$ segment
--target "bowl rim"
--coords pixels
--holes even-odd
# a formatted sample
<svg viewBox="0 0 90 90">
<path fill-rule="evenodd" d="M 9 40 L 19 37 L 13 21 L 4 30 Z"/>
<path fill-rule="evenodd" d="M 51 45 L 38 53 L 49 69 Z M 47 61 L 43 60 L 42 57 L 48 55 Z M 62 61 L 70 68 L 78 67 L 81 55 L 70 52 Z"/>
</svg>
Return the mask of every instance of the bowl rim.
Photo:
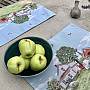
<svg viewBox="0 0 90 90">
<path fill-rule="evenodd" d="M 44 39 L 39 37 L 31 36 L 27 36 L 29 37 L 24 37 L 16 40 L 13 42 L 11 42 L 13 43 L 9 45 L 5 51 L 4 56 L 3 54 L 4 58 L 3 56 L 4 61 L 3 59 L 4 62 L 3 62 L 6 69 L 13 75 L 20 77 L 25 77 L 23 78 L 28 77 L 33 77 L 41 74 L 46 71 L 46 69 L 50 66 L 53 56 L 53 51 L 51 46 L 48 42 L 49 41 L 47 41 Z M 51 60 L 47 67 L 45 69 L 38 73 L 34 75 L 28 76 L 24 76 L 16 74 L 11 73 L 8 69 L 5 63 L 5 57 L 6 53 L 11 46 L 18 41 L 23 40 L 21 39 L 26 39 L 27 38 L 37 38 L 43 40 L 48 43 L 48 46 L 49 44 L 52 54 L 51 52 L 52 55 Z"/>
</svg>

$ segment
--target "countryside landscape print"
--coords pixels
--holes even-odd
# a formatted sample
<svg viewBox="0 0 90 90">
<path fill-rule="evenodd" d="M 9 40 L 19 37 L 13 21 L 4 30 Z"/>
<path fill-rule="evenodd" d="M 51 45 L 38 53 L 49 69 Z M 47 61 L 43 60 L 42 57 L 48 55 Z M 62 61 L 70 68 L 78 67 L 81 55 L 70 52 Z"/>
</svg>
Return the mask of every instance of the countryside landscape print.
<svg viewBox="0 0 90 90">
<path fill-rule="evenodd" d="M 0 35 L 2 39 L 3 37 L 3 41 L 1 38 L 0 41 L 0 46 L 1 46 L 7 43 L 13 39 L 24 33 L 34 27 L 40 24 L 45 21 L 51 17 L 55 15 L 55 13 L 49 10 L 41 5 L 34 2 L 32 2 L 29 0 L 24 0 L 26 1 L 21 1 L 5 7 L 1 9 L 0 10 Z"/>
<path fill-rule="evenodd" d="M 19 2 L 9 6 L 5 8 L 0 11 L 0 23 L 9 22 L 19 24 L 29 20 L 32 16 L 31 11 L 32 10 L 37 9 L 37 4 L 29 1 L 21 1 L 23 2 Z"/>
<path fill-rule="evenodd" d="M 76 26 L 77 25 L 70 24 L 57 34 L 49 40 L 48 41 L 52 48 L 53 52 L 53 58 L 51 64 L 49 66 L 46 71 L 36 77 L 30 78 L 25 78 L 26 81 L 36 90 L 89 90 L 90 86 L 89 84 L 90 82 L 90 33 Z M 77 39 L 76 37 L 77 35 Z M 82 37 L 79 37 L 80 36 Z"/>
</svg>

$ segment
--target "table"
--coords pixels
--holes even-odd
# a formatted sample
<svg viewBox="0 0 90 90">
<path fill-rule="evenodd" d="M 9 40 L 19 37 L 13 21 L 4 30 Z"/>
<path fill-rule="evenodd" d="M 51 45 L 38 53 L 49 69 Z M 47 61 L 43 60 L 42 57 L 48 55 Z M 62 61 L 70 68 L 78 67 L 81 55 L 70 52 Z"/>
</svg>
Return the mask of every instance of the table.
<svg viewBox="0 0 90 90">
<path fill-rule="evenodd" d="M 22 35 L 15 39 L 5 45 L 1 47 L 0 48 L 0 89 L 3 90 L 34 90 L 23 78 L 19 77 L 17 77 L 9 73 L 6 69 L 3 63 L 3 58 L 5 51 L 8 47 L 11 44 L 18 39 L 19 39 L 26 36 L 35 36 L 40 37 L 46 40 L 50 39 L 52 37 L 65 27 L 69 24 L 72 23 L 88 31 L 90 31 L 90 10 L 85 10 L 81 8 L 81 5 L 86 5 L 88 4 L 88 0 L 87 1 L 85 0 L 80 0 L 80 2 L 79 6 L 81 10 L 81 14 L 82 13 L 80 18 L 78 19 L 72 19 L 70 16 L 70 11 L 72 7 L 73 9 L 74 4 L 73 0 L 33 0 L 31 1 L 35 1 L 40 4 L 47 8 L 56 13 L 56 14 L 57 15 L 52 18 L 37 26 L 31 30 Z"/>
</svg>

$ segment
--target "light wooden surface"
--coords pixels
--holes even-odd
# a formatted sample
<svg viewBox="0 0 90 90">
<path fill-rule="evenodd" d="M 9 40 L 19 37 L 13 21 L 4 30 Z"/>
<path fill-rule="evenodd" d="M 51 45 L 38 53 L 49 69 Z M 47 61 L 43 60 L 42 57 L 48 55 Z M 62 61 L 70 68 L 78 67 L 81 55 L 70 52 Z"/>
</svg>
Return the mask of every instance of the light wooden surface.
<svg viewBox="0 0 90 90">
<path fill-rule="evenodd" d="M 81 10 L 81 17 L 78 19 L 72 19 L 70 16 L 70 11 L 72 7 L 73 9 L 74 4 L 74 0 L 33 0 L 47 8 L 56 13 L 56 14 L 57 15 L 52 18 L 39 25 L 27 32 L 17 38 L 13 40 L 7 44 L 1 47 L 0 48 L 0 90 L 33 90 L 33 89 L 23 78 L 17 77 L 9 73 L 6 69 L 3 63 L 3 58 L 5 51 L 9 45 L 13 43 L 16 40 L 26 36 L 35 36 L 40 37 L 46 40 L 50 39 L 52 37 L 65 27 L 69 24 L 72 23 L 88 31 L 90 31 L 90 10 L 83 10 L 81 7 L 82 3 L 83 5 L 87 5 L 88 4 L 88 0 L 87 1 L 85 0 L 80 0 L 80 2 L 79 6 Z"/>
</svg>

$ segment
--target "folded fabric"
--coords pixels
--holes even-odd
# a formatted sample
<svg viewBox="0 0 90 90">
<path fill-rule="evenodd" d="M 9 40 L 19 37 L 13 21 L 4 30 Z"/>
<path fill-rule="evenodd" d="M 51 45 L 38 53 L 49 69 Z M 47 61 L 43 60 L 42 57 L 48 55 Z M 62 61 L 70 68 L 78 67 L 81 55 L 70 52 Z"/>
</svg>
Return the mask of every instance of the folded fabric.
<svg viewBox="0 0 90 90">
<path fill-rule="evenodd" d="M 19 2 L 9 6 L 0 10 L 0 46 L 1 46 L 7 43 L 13 39 L 24 33 L 34 27 L 40 24 L 51 17 L 55 15 L 55 13 L 38 4 L 31 2 L 27 0 L 25 1 Z"/>
<path fill-rule="evenodd" d="M 71 61 L 64 62 L 64 65 L 61 59 L 59 60 L 60 56 L 59 58 L 56 57 L 57 53 L 58 49 L 59 50 L 59 54 L 62 54 L 61 57 L 64 61 L 66 61 L 68 56 L 68 54 L 72 55 L 72 57 L 76 56 L 78 57 L 74 57 L 78 60 L 82 58 L 83 58 L 83 50 L 81 49 L 88 47 L 90 47 L 90 32 L 86 31 L 87 30 L 82 29 L 77 26 L 73 24 L 70 24 L 57 34 L 55 36 L 48 40 L 49 44 L 52 46 L 53 54 L 53 58 L 51 64 L 49 66 L 46 70 L 46 71 L 38 75 L 33 77 L 28 77 L 24 79 L 36 90 L 58 90 L 71 89 L 69 90 L 77 88 L 77 90 L 82 90 L 82 87 L 85 90 L 89 90 L 89 82 L 90 74 L 90 70 L 83 70 L 83 68 L 79 65 L 82 65 L 76 62 L 77 61 L 73 62 L 72 63 L 72 58 Z M 69 59 L 70 61 L 70 57 L 71 57 L 70 55 Z M 69 62 L 71 63 L 66 63 Z M 61 48 L 63 49 L 60 49 Z"/>
</svg>

